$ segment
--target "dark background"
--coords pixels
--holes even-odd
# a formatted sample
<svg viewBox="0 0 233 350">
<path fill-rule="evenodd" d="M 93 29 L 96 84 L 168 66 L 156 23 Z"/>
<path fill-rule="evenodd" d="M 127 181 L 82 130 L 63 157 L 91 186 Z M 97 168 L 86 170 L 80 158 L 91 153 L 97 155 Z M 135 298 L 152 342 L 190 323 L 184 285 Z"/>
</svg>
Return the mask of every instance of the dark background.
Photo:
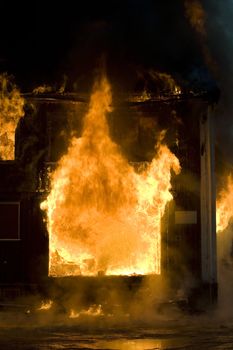
<svg viewBox="0 0 233 350">
<path fill-rule="evenodd" d="M 0 72 L 6 71 L 10 74 L 14 75 L 16 83 L 23 92 L 30 91 L 37 86 L 45 83 L 58 89 L 66 79 L 66 91 L 73 91 L 82 92 L 89 91 L 93 82 L 100 57 L 105 56 L 107 74 L 115 91 L 134 91 L 140 74 L 150 69 L 168 72 L 180 82 L 189 82 L 191 86 L 198 83 L 198 88 L 207 90 L 212 86 L 219 85 L 221 92 L 221 98 L 216 117 L 217 123 L 216 133 L 218 145 L 228 160 L 233 161 L 233 131 L 232 122 L 233 106 L 232 97 L 233 85 L 232 81 L 233 66 L 232 62 L 233 52 L 233 0 L 200 0 L 205 12 L 206 36 L 204 43 L 216 65 L 214 69 L 207 63 L 203 54 L 203 40 L 191 26 L 185 14 L 184 0 L 138 0 L 62 1 L 44 0 L 11 2 L 7 0 L 1 0 L 0 5 L 0 29 L 1 33 L 0 52 Z"/>
<path fill-rule="evenodd" d="M 30 90 L 38 84 L 62 82 L 64 73 L 68 76 L 68 85 L 75 82 L 83 90 L 89 85 L 100 57 L 104 54 L 106 58 L 107 71 L 113 83 L 125 89 L 132 89 L 139 70 L 153 68 L 172 73 L 180 73 L 187 76 L 197 69 L 203 70 L 205 66 L 198 38 L 185 16 L 184 2 L 179 0 L 169 0 L 157 1 L 153 0 L 69 1 L 22 1 L 14 3 L 7 1 L 1 1 L 0 8 L 1 20 L 0 71 L 7 71 L 15 76 L 16 80 L 23 91 Z"/>
</svg>

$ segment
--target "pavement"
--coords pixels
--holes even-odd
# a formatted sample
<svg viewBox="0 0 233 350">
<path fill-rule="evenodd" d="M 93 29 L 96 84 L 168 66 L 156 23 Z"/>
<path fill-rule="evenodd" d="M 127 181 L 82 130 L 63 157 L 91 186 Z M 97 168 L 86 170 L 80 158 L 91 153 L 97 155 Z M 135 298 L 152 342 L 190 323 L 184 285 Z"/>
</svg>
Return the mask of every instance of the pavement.
<svg viewBox="0 0 233 350">
<path fill-rule="evenodd" d="M 108 315 L 101 313 L 95 313 L 91 314 L 85 313 L 73 314 L 74 317 L 65 313 L 57 313 L 52 310 L 25 310 L 21 304 L 21 308 L 17 309 L 6 310 L 0 312 L 0 350 L 16 350 L 23 349 L 27 350 L 68 349 L 72 350 L 79 349 L 86 350 L 100 349 L 104 350 L 117 349 L 122 350 L 189 349 L 215 349 L 222 350 L 233 349 L 233 316 L 229 316 L 223 314 L 217 309 L 210 312 L 196 315 L 192 315 L 180 312 L 165 313 L 161 315 L 154 315 L 142 314 L 140 318 L 135 319 L 129 314 Z"/>
</svg>

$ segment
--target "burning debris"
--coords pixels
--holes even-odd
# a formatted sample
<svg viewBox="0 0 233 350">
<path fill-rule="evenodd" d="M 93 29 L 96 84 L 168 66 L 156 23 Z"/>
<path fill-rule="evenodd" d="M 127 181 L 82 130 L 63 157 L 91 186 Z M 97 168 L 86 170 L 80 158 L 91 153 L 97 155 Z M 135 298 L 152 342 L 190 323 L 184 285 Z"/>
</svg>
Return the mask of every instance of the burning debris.
<svg viewBox="0 0 233 350">
<path fill-rule="evenodd" d="M 47 211 L 49 236 L 50 240 L 50 258 L 49 267 L 51 276 L 80 275 L 94 276 L 98 274 L 114 275 L 153 274 L 160 274 L 161 246 L 160 227 L 166 204 L 172 199 L 170 179 L 172 170 L 177 174 L 180 170 L 179 161 L 166 145 L 162 144 L 162 136 L 156 146 L 154 159 L 141 172 L 137 172 L 122 155 L 120 149 L 110 138 L 107 114 L 111 112 L 112 99 L 110 85 L 105 77 L 96 82 L 90 101 L 89 109 L 84 118 L 82 134 L 80 138 L 73 137 L 66 155 L 61 158 L 51 178 L 51 191 L 46 201 L 40 206 Z"/>
<path fill-rule="evenodd" d="M 149 76 L 155 81 L 161 92 L 163 91 L 167 92 L 171 94 L 178 95 L 182 93 L 181 88 L 176 82 L 174 78 L 170 75 L 164 72 L 158 72 L 151 69 L 149 72 Z"/>
<path fill-rule="evenodd" d="M 93 305 L 88 308 L 89 309 L 84 309 L 78 312 L 74 311 L 76 310 L 71 309 L 69 316 L 69 318 L 74 319 L 85 316 L 93 317 L 97 317 L 105 315 L 104 314 L 101 305 Z"/>
<path fill-rule="evenodd" d="M 17 88 L 10 77 L 6 74 L 2 74 L 0 77 L 0 160 L 14 160 L 15 156 L 15 131 L 19 121 L 24 115 L 24 100 L 20 94 L 19 90 Z"/>
<path fill-rule="evenodd" d="M 145 70 L 137 71 L 139 89 L 143 91 L 136 96 L 133 99 L 131 95 L 130 101 L 141 102 L 149 101 L 154 98 L 165 98 L 169 96 L 175 96 L 179 97 L 182 93 L 182 89 L 179 85 L 171 75 L 165 72 L 159 72 L 152 69 L 147 71 Z"/>
<path fill-rule="evenodd" d="M 33 89 L 32 93 L 38 95 L 36 94 L 40 94 L 52 92 L 52 87 L 48 85 L 44 84 L 45 85 L 41 85 Z"/>
<path fill-rule="evenodd" d="M 50 310 L 53 304 L 53 301 L 51 300 L 47 300 L 49 301 L 42 301 L 41 305 L 37 310 L 41 311 L 42 310 L 46 310 L 44 311 Z"/>
</svg>

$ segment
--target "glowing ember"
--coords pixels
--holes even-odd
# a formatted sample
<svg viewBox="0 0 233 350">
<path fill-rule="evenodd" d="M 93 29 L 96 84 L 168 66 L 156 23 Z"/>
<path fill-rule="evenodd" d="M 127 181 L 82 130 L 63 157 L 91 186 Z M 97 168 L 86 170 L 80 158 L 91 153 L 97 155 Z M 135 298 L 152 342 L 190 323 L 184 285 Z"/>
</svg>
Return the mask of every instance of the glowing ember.
<svg viewBox="0 0 233 350">
<path fill-rule="evenodd" d="M 82 137 L 72 139 L 67 154 L 62 157 L 51 179 L 51 192 L 46 202 L 42 203 L 42 208 L 47 210 L 48 222 L 48 228 L 50 239 L 50 275 L 56 276 L 73 275 L 95 275 L 99 274 L 116 275 L 123 275 L 160 273 L 161 242 L 160 231 L 161 218 L 164 213 L 166 203 L 172 199 L 170 188 L 171 169 L 178 173 L 180 168 L 178 159 L 170 151 L 167 146 L 158 143 L 156 157 L 146 166 L 144 170 L 138 173 L 134 169 L 122 155 L 118 147 L 110 138 L 106 114 L 112 110 L 110 106 L 112 102 L 110 86 L 106 78 L 103 78 L 96 83 L 90 102 L 89 109 L 84 119 Z"/>
<path fill-rule="evenodd" d="M 92 305 L 94 306 L 90 306 L 87 310 L 82 310 L 79 312 L 77 312 L 72 309 L 71 309 L 69 317 L 70 318 L 74 319 L 75 318 L 79 318 L 81 316 L 91 316 L 93 317 L 102 316 L 103 314 L 102 306 L 100 305 Z"/>
<path fill-rule="evenodd" d="M 216 216 L 217 232 L 222 231 L 226 229 L 232 216 L 233 216 L 233 181 L 231 176 L 228 176 L 227 181 L 227 187 L 226 189 L 221 191 L 219 195 L 219 197 L 217 201 L 217 211 Z"/>
<path fill-rule="evenodd" d="M 14 84 L 12 84 L 9 78 L 6 74 L 0 75 L 0 160 L 14 160 L 15 142 L 15 131 L 18 123 L 20 119 L 24 114 L 24 99 L 20 95 L 19 91 Z"/>
<path fill-rule="evenodd" d="M 47 310 L 51 309 L 52 305 L 53 305 L 53 301 L 51 300 L 47 301 L 42 301 L 42 302 L 41 306 L 36 310 Z"/>
</svg>

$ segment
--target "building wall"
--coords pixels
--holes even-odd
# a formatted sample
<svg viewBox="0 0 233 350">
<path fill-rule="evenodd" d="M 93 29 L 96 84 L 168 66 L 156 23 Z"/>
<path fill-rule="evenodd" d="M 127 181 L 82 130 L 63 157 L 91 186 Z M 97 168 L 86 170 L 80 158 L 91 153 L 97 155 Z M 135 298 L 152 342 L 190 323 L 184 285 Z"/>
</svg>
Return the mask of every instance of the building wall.
<svg viewBox="0 0 233 350">
<path fill-rule="evenodd" d="M 168 206 L 162 224 L 162 274 L 167 275 L 177 287 L 184 284 L 192 286 L 204 281 L 203 268 L 203 248 L 202 243 L 204 235 L 201 211 L 201 177 L 203 173 L 201 166 L 201 157 L 200 120 L 208 108 L 208 103 L 200 99 L 176 99 L 169 101 L 158 101 L 139 103 L 118 104 L 110 116 L 110 128 L 113 139 L 120 145 L 125 156 L 132 162 L 139 162 L 150 161 L 154 154 L 154 146 L 161 130 L 167 130 L 164 141 L 180 161 L 182 170 L 179 176 L 172 176 L 172 192 L 174 199 Z M 82 122 L 82 117 L 87 108 L 87 104 L 82 102 L 72 103 L 64 101 L 36 99 L 28 102 L 25 118 L 21 120 L 16 132 L 16 160 L 12 162 L 0 162 L 0 203 L 16 202 L 20 204 L 20 239 L 15 241 L 5 240 L 0 240 L 0 283 L 17 282 L 35 283 L 46 279 L 48 272 L 48 237 L 39 204 L 48 193 L 49 189 L 49 183 L 46 171 L 48 167 L 54 167 L 61 156 L 67 150 L 69 137 L 73 134 L 79 136 L 81 132 Z M 215 254 L 213 244 L 212 249 L 212 260 Z M 208 176 L 212 176 L 211 171 Z"/>
</svg>

